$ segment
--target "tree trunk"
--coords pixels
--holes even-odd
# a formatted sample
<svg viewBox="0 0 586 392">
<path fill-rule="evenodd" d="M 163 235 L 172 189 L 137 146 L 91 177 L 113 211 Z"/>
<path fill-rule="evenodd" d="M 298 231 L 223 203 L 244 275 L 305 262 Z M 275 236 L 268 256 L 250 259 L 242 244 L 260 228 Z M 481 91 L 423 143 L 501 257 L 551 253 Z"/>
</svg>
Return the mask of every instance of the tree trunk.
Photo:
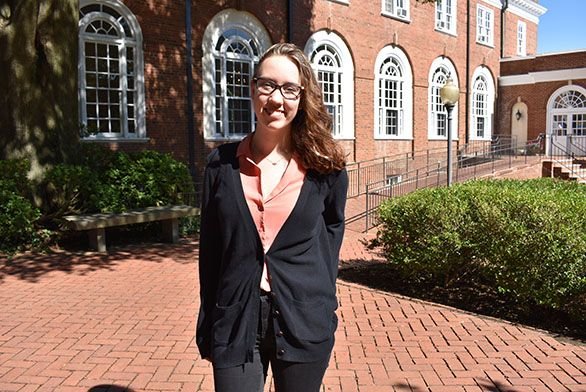
<svg viewBox="0 0 586 392">
<path fill-rule="evenodd" d="M 79 138 L 77 76 L 77 51 L 78 0 L 0 0 L 0 159 L 23 157 L 30 159 L 33 177 L 38 176 L 45 167 L 57 162 L 67 162 L 74 157 Z"/>
</svg>

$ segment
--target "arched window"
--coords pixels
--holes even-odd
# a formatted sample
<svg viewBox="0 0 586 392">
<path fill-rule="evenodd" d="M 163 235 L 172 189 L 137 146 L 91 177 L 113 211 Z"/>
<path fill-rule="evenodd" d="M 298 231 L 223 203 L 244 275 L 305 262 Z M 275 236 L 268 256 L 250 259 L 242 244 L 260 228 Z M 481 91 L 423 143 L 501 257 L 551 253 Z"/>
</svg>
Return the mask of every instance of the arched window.
<svg viewBox="0 0 586 392">
<path fill-rule="evenodd" d="M 321 45 L 312 52 L 311 57 L 311 61 L 317 72 L 317 77 L 322 89 L 324 102 L 329 112 L 333 119 L 333 135 L 339 137 L 342 133 L 342 116 L 344 109 L 342 102 L 342 78 L 343 72 L 339 55 L 333 47 L 326 43 Z"/>
<path fill-rule="evenodd" d="M 579 86 L 565 86 L 555 92 L 550 99 L 548 106 L 548 115 L 549 119 L 548 123 L 548 133 L 560 136 L 586 136 L 586 89 Z"/>
<path fill-rule="evenodd" d="M 136 18 L 128 8 L 117 0 L 101 1 L 93 1 L 81 0 L 80 5 L 79 38 L 79 63 L 78 67 L 80 112 L 80 121 L 85 127 L 87 138 L 146 138 L 145 117 L 144 69 L 142 46 L 142 34 Z"/>
<path fill-rule="evenodd" d="M 470 115 L 470 140 L 490 140 L 492 135 L 492 119 L 494 104 L 494 84 L 490 72 L 484 67 L 479 67 L 475 72 L 472 78 L 472 83 Z"/>
<path fill-rule="evenodd" d="M 487 83 L 481 75 L 473 82 L 472 103 L 472 121 L 474 126 L 472 130 L 475 137 L 481 139 L 485 138 L 487 127 L 489 121 L 488 116 L 488 110 L 487 106 L 488 104 Z"/>
<path fill-rule="evenodd" d="M 264 52 L 270 45 L 270 39 L 265 29 L 255 17 L 248 13 L 231 10 L 225 10 L 216 15 L 207 27 L 203 38 L 204 108 L 204 127 L 206 139 L 240 139 L 254 130 L 254 112 L 250 92 L 250 83 L 254 74 L 254 70 Z"/>
<path fill-rule="evenodd" d="M 354 138 L 353 87 L 353 65 L 349 51 L 342 39 L 333 33 L 328 33 L 320 30 L 309 39 L 305 47 L 305 51 L 311 62 L 321 87 L 325 104 L 333 119 L 333 137 L 341 139 Z"/>
<path fill-rule="evenodd" d="M 412 139 L 412 75 L 410 66 L 406 56 L 399 48 L 387 47 L 378 54 L 375 66 L 375 138 L 386 139 Z"/>
<path fill-rule="evenodd" d="M 429 115 L 428 119 L 429 139 L 447 139 L 447 112 L 440 96 L 440 90 L 445 84 L 448 78 L 451 77 L 454 84 L 458 86 L 457 76 L 454 67 L 450 61 L 443 57 L 435 60 L 432 64 L 431 71 L 429 77 Z M 452 135 L 454 141 L 458 138 L 458 104 L 453 108 L 452 119 Z"/>
</svg>

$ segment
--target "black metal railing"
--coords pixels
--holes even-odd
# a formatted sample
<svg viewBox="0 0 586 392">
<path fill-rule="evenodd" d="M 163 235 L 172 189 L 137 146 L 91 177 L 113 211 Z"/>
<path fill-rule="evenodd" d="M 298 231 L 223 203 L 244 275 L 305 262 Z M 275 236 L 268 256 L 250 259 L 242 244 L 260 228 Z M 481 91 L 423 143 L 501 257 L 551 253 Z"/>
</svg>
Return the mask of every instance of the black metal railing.
<svg viewBox="0 0 586 392">
<path fill-rule="evenodd" d="M 527 164 L 531 156 L 541 157 L 543 150 L 543 144 L 539 138 L 519 147 L 509 139 L 495 143 L 491 143 L 489 147 L 461 149 L 452 167 L 453 178 L 454 182 L 461 182 L 486 176 L 500 170 L 523 164 Z M 418 189 L 443 186 L 447 183 L 447 166 L 445 161 L 440 161 L 436 163 L 400 174 L 396 177 L 372 182 L 366 185 L 365 210 L 358 216 L 365 219 L 365 232 L 378 224 L 377 211 L 382 202 L 390 198 L 404 195 Z M 349 221 L 356 220 L 356 217 L 351 217 Z"/>
</svg>

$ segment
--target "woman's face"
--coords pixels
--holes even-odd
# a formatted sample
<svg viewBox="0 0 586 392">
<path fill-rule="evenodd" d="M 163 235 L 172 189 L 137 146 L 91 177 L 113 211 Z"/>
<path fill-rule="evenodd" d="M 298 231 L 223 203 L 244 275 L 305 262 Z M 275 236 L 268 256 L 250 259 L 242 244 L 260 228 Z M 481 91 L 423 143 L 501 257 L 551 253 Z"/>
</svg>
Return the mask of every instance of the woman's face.
<svg viewBox="0 0 586 392">
<path fill-rule="evenodd" d="M 296 65 L 288 57 L 277 55 L 266 58 L 262 63 L 257 73 L 258 82 L 252 82 L 252 92 L 254 107 L 257 118 L 257 129 L 262 128 L 266 130 L 279 131 L 283 130 L 288 132 L 291 128 L 291 124 L 298 111 L 300 100 L 300 95 L 294 99 L 286 99 L 283 95 L 282 91 L 289 90 L 289 94 L 301 85 L 299 71 Z M 262 93 L 258 87 L 262 84 L 267 92 L 271 86 L 283 86 L 282 89 L 277 88 L 271 93 Z"/>
</svg>

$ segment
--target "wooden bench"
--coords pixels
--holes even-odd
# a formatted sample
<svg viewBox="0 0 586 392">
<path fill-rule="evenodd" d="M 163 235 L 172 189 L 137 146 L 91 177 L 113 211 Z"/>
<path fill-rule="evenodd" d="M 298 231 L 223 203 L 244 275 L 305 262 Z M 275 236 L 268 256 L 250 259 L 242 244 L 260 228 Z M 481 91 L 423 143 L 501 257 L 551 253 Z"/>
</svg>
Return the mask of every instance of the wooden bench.
<svg viewBox="0 0 586 392">
<path fill-rule="evenodd" d="M 168 242 L 177 243 L 179 236 L 179 231 L 178 224 L 179 218 L 199 215 L 199 208 L 183 205 L 174 205 L 170 206 L 152 207 L 133 210 L 121 213 L 101 213 L 78 215 L 72 215 L 63 217 L 68 228 L 77 231 L 88 231 L 90 247 L 99 252 L 106 252 L 106 246 L 105 229 L 109 227 L 121 226 L 125 225 L 158 221 L 162 221 L 162 225 L 163 239 Z"/>
</svg>

